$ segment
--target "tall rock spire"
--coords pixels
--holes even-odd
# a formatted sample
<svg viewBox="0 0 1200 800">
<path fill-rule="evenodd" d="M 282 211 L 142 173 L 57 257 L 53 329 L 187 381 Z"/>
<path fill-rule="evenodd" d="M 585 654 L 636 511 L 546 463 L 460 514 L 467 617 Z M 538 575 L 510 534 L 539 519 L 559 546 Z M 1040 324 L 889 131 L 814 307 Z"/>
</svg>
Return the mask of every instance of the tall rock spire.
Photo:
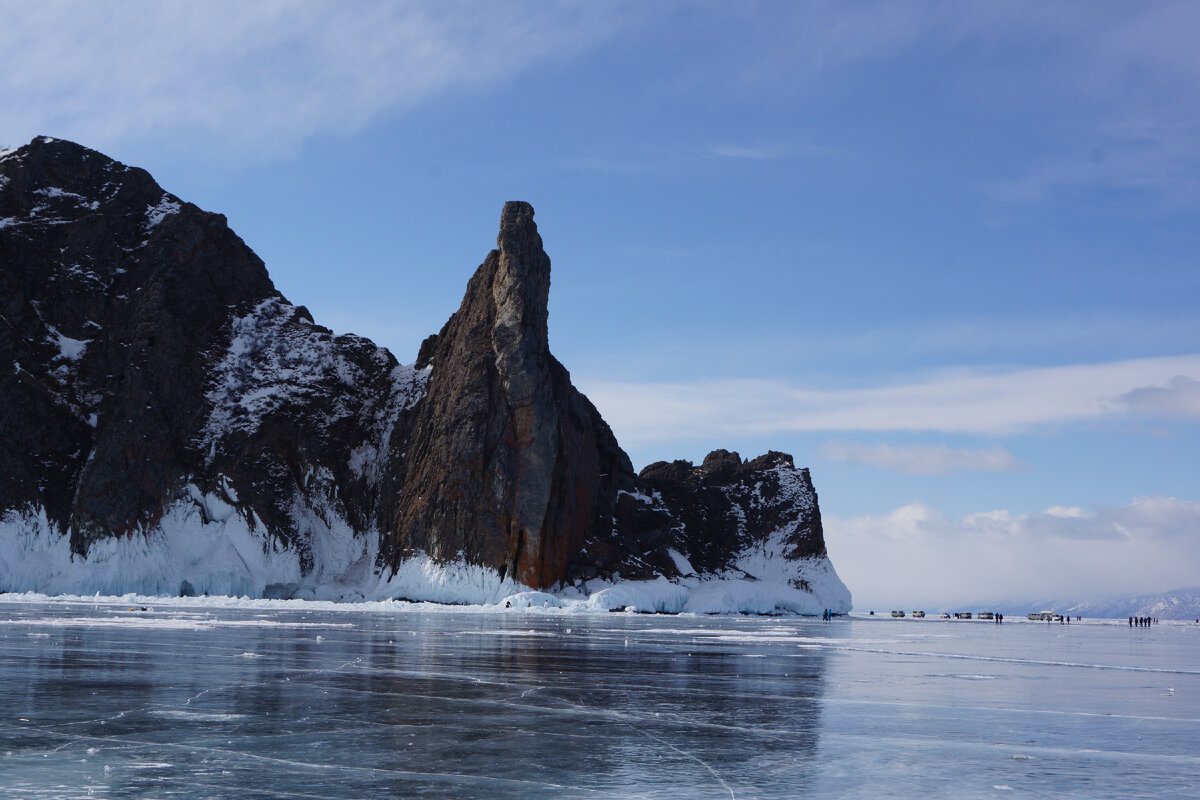
<svg viewBox="0 0 1200 800">
<path fill-rule="evenodd" d="M 462 304 L 436 337 L 424 345 L 420 363 L 432 366 L 428 394 L 422 401 L 407 449 L 407 475 L 384 537 L 383 554 L 393 565 L 421 550 L 441 560 L 460 555 L 531 586 L 549 586 L 565 578 L 570 564 L 591 537 L 611 535 L 613 509 L 618 489 L 633 487 L 632 465 L 593 406 L 571 385 L 568 373 L 549 352 L 547 321 L 550 266 L 528 202 L 508 202 L 502 212 L 497 245 L 471 279 Z"/>
</svg>

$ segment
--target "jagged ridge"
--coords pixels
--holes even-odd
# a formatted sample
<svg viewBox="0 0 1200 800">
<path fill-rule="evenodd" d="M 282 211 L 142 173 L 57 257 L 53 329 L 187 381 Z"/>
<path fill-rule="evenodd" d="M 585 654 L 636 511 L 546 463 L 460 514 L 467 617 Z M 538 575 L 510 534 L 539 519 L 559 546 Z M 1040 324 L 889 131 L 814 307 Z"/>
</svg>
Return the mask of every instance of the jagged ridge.
<svg viewBox="0 0 1200 800">
<path fill-rule="evenodd" d="M 141 545 L 177 554 L 157 581 L 168 592 L 172 581 L 231 591 L 421 594 L 411 578 L 420 563 L 425 584 L 468 575 L 484 594 L 600 579 L 705 576 L 765 578 L 807 592 L 805 568 L 826 560 L 816 496 L 807 472 L 778 452 L 744 463 L 737 455 L 716 450 L 698 469 L 685 462 L 653 464 L 637 476 L 607 425 L 548 349 L 547 318 L 550 267 L 528 203 L 506 203 L 496 246 L 470 280 L 462 305 L 408 367 L 361 336 L 335 336 L 276 292 L 262 263 L 224 221 L 165 192 L 147 174 L 76 145 L 43 137 L 0 158 L 0 362 L 13 365 L 0 379 L 1 534 L 17 542 L 0 589 L 29 588 L 31 580 L 70 591 L 77 568 L 61 569 L 50 582 L 30 567 L 63 538 L 82 560 L 141 558 Z"/>
</svg>

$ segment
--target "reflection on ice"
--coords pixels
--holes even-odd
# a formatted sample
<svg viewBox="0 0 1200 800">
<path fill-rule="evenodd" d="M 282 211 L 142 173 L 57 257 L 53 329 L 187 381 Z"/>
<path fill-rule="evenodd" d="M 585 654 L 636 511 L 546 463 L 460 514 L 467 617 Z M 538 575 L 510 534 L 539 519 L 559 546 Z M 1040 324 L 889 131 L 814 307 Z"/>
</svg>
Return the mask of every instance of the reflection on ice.
<svg viewBox="0 0 1200 800">
<path fill-rule="evenodd" d="M 302 797 L 673 798 L 913 797 L 1070 796 L 1185 797 L 1200 766 L 1200 628 L 1141 631 L 1087 624 L 1061 631 L 1034 625 L 988 626 L 783 618 L 714 618 L 492 610 L 454 613 L 297 603 L 226 605 L 200 598 L 130 611 L 129 600 L 64 602 L 0 597 L 0 782 L 8 798 Z"/>
<path fill-rule="evenodd" d="M 797 771 L 755 766 L 777 754 L 780 764 L 812 758 L 818 725 L 823 654 L 751 660 L 709 635 L 709 620 L 682 620 L 674 634 L 655 631 L 651 618 L 622 614 L 578 616 L 279 611 L 273 618 L 258 618 L 259 609 L 207 609 L 204 617 L 177 606 L 134 615 L 106 604 L 0 604 L 0 635 L 7 679 L 0 690 L 0 755 L 18 797 L 60 797 L 64 791 L 102 797 L 152 797 L 171 790 L 189 797 L 297 796 L 564 797 L 680 796 L 744 797 L 747 785 L 781 798 L 797 787 Z M 49 630 L 53 635 L 34 641 L 26 633 Z"/>
</svg>

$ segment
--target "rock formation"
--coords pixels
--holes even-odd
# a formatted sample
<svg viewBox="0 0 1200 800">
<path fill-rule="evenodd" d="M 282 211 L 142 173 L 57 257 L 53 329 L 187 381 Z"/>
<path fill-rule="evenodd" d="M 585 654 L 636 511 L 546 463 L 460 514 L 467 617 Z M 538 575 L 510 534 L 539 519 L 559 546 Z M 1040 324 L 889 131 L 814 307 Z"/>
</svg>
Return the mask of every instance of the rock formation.
<svg viewBox="0 0 1200 800">
<path fill-rule="evenodd" d="M 633 488 L 634 476 L 629 460 L 594 407 L 571 384 L 568 372 L 549 352 L 547 322 L 550 267 L 528 203 L 511 202 L 504 205 L 497 245 L 470 280 L 462 306 L 428 345 L 420 364 L 432 367 L 427 393 L 420 403 L 407 451 L 407 475 L 386 529 L 384 555 L 393 564 L 420 551 L 442 560 L 463 552 L 529 586 L 552 586 L 569 577 L 568 565 L 587 541 L 610 533 L 617 490 Z"/>
<path fill-rule="evenodd" d="M 69 533 L 72 553 L 86 556 L 95 540 L 151 532 L 175 501 L 209 493 L 223 498 L 266 537 L 297 548 L 303 567 L 312 568 L 311 526 L 331 511 L 362 531 L 371 528 L 377 492 L 345 447 L 368 447 L 388 435 L 400 409 L 416 401 L 421 378 L 369 341 L 316 327 L 306 309 L 290 305 L 274 288 L 262 263 L 217 214 L 209 214 L 161 190 L 148 174 L 71 143 L 43 138 L 0 159 L 0 364 L 11 365 L 0 378 L 0 511 L 40 510 L 57 530 Z"/>
<path fill-rule="evenodd" d="M 658 462 L 636 475 L 608 426 L 549 350 L 546 318 L 551 267 L 527 202 L 504 205 L 497 246 L 474 272 L 459 310 L 423 344 L 412 367 L 359 336 L 334 335 L 276 292 L 262 263 L 218 216 L 165 193 L 148 174 L 71 143 L 42 137 L 0 159 L 0 420 L 0 590 L 245 592 L 272 596 L 441 596 L 418 583 L 451 566 L 485 583 L 481 598 L 510 589 L 561 587 L 591 581 L 703 578 L 764 579 L 812 594 L 807 576 L 814 568 L 840 586 L 826 558 L 816 495 L 808 474 L 779 452 L 744 462 L 735 454 L 716 450 L 701 464 Z M 412 582 L 412 565 L 421 564 L 425 578 Z"/>
</svg>

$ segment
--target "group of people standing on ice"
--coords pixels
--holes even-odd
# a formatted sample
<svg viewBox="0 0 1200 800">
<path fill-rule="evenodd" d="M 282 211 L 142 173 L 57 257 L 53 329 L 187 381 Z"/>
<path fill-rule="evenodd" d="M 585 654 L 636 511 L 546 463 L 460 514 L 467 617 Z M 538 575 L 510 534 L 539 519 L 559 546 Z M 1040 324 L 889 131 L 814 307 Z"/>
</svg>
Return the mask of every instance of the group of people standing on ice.
<svg viewBox="0 0 1200 800">
<path fill-rule="evenodd" d="M 1157 624 L 1158 622 L 1157 618 L 1143 617 L 1137 617 L 1129 616 L 1129 627 L 1148 627 L 1152 624 Z"/>
</svg>

